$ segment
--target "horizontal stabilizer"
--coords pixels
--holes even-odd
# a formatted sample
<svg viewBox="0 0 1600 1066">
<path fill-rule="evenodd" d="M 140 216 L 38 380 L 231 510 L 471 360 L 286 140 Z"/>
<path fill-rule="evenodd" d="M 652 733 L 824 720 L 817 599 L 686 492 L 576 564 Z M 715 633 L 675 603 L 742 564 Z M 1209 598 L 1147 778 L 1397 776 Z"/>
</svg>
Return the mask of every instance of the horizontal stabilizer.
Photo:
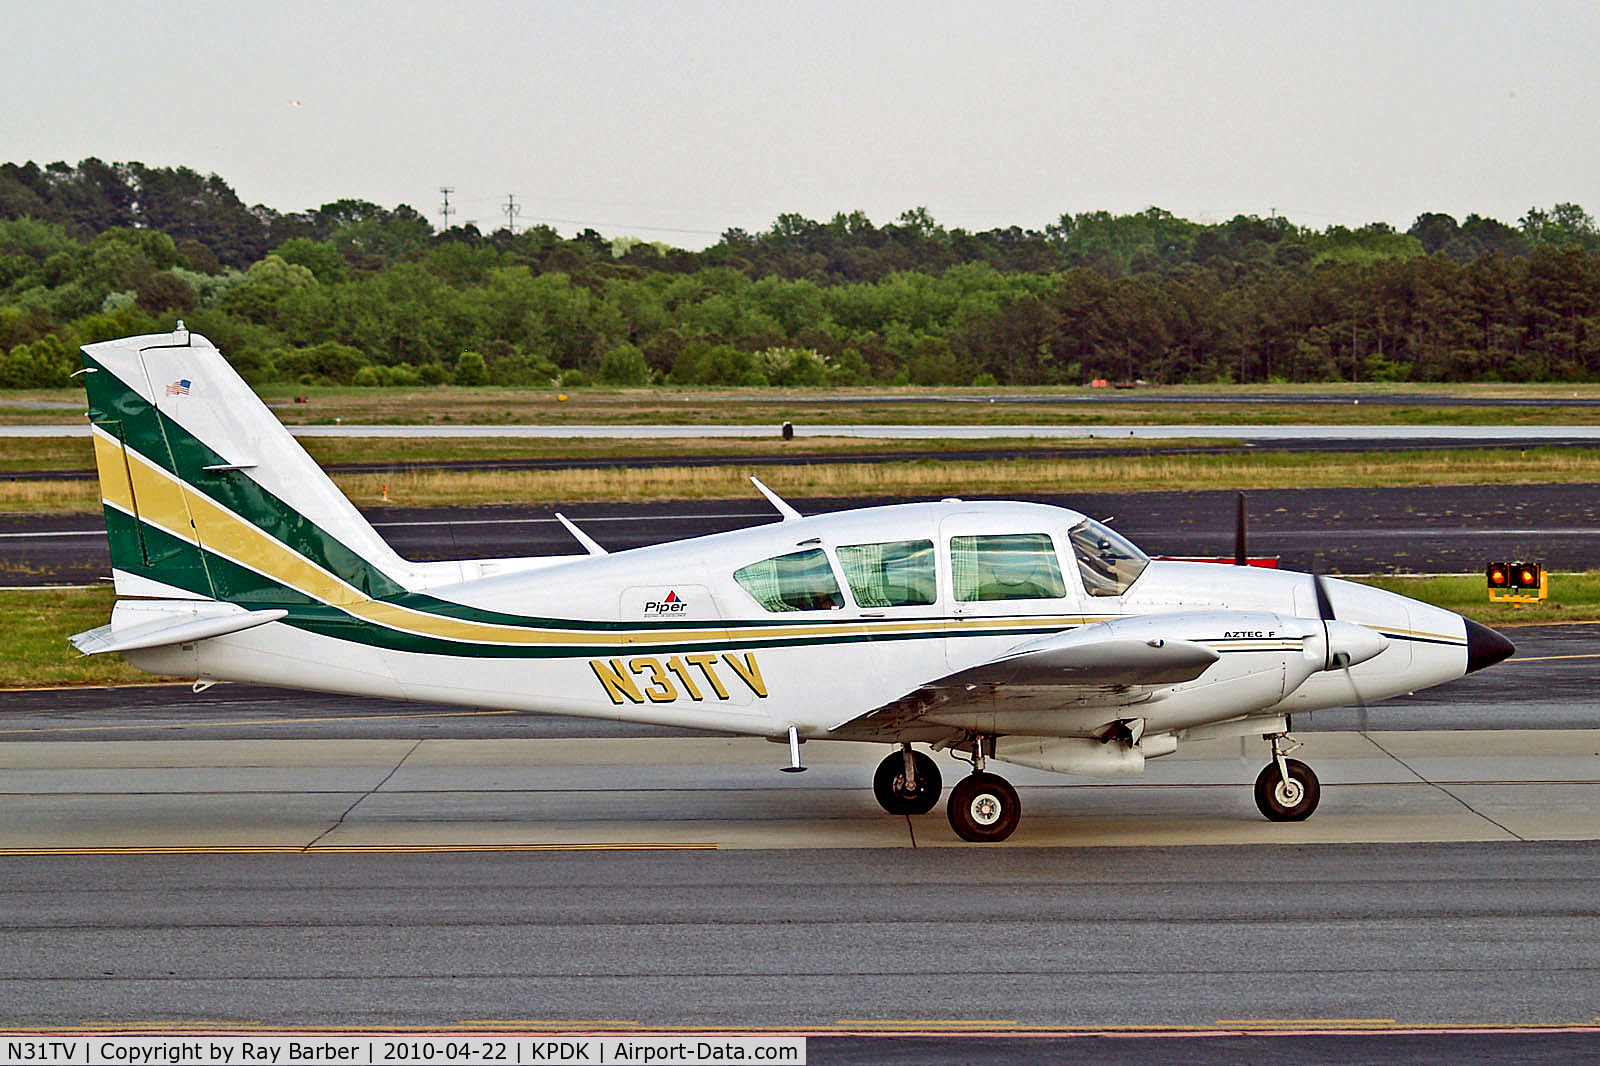
<svg viewBox="0 0 1600 1066">
<path fill-rule="evenodd" d="M 107 625 L 69 637 L 73 646 L 86 655 L 122 652 L 192 642 L 239 632 L 281 619 L 289 614 L 285 608 L 195 617 L 191 615 L 175 619 L 169 616 L 133 626 L 116 627 Z"/>
</svg>

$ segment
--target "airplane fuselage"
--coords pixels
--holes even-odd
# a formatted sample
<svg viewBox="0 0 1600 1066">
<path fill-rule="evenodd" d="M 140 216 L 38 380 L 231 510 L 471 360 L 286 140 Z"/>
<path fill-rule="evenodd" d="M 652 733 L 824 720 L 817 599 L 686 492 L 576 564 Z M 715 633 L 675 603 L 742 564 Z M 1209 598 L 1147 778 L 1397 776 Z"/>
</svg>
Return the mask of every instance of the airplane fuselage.
<svg viewBox="0 0 1600 1066">
<path fill-rule="evenodd" d="M 603 555 L 526 561 L 527 569 L 442 587 L 430 605 L 344 604 L 348 617 L 328 621 L 324 608 L 291 609 L 284 622 L 194 644 L 129 653 L 143 669 L 198 677 L 774 736 L 794 726 L 804 738 L 825 738 L 861 712 L 887 704 L 927 682 L 984 662 L 1034 637 L 1137 616 L 1172 636 L 1170 616 L 1180 616 L 1183 635 L 1224 653 L 1207 673 L 1136 704 L 1151 734 L 1247 716 L 1301 712 L 1353 703 L 1352 681 L 1368 702 L 1459 678 L 1467 666 L 1467 638 L 1461 617 L 1414 600 L 1349 582 L 1327 581 L 1340 618 L 1386 637 L 1382 653 L 1343 671 L 1310 670 L 1302 638 L 1317 610 L 1311 577 L 1288 571 L 1153 559 L 1123 595 L 1089 596 L 1067 545 L 1079 513 L 1036 503 L 948 502 L 864 508 Z M 1062 564 L 1062 595 L 1026 599 L 953 599 L 951 537 L 1016 534 L 1048 536 Z M 934 544 L 935 602 L 910 606 L 863 605 L 839 573 L 839 547 L 890 540 Z M 901 733 L 915 740 L 952 728 L 1049 736 L 1090 736 L 1128 711 L 1053 702 L 1029 710 L 1012 692 L 993 710 L 931 715 Z M 839 603 L 810 610 L 765 611 L 732 576 L 750 563 L 804 551 L 820 551 L 836 575 Z M 134 599 L 117 610 L 153 609 Z"/>
</svg>

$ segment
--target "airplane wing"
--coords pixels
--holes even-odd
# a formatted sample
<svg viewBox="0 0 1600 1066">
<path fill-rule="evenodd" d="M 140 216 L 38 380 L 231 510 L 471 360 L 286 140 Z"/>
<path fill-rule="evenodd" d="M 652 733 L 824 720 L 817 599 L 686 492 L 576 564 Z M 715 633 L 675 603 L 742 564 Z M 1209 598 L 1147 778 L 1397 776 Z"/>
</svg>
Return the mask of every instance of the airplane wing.
<svg viewBox="0 0 1600 1066">
<path fill-rule="evenodd" d="M 1004 732 L 1006 718 L 1017 719 L 1018 732 L 1030 732 L 1021 719 L 1037 712 L 1108 711 L 1149 700 L 1158 689 L 1196 679 L 1221 657 L 1206 644 L 1152 634 L 1151 616 L 1100 623 L 1024 643 L 984 663 L 937 678 L 892 701 L 833 727 L 834 734 L 851 736 L 922 735 L 930 737 L 952 731 L 940 724 L 966 714 L 994 714 L 994 727 Z"/>
</svg>

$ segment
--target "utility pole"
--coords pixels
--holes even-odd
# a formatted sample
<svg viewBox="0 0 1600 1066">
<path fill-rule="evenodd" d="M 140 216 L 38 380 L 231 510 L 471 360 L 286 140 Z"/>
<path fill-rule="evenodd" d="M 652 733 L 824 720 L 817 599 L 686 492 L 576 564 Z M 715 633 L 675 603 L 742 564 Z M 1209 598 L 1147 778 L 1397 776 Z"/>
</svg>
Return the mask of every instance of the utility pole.
<svg viewBox="0 0 1600 1066">
<path fill-rule="evenodd" d="M 440 191 L 443 197 L 443 201 L 441 212 L 443 219 L 443 223 L 442 230 L 448 230 L 450 227 L 449 217 L 456 211 L 450 206 L 449 199 L 449 195 L 455 191 L 455 188 L 450 186 L 441 186 Z"/>
<path fill-rule="evenodd" d="M 522 209 L 521 205 L 516 205 L 514 201 L 514 194 L 508 194 L 507 202 L 503 209 L 508 219 L 507 227 L 511 234 L 515 234 L 515 219 L 520 214 Z"/>
</svg>

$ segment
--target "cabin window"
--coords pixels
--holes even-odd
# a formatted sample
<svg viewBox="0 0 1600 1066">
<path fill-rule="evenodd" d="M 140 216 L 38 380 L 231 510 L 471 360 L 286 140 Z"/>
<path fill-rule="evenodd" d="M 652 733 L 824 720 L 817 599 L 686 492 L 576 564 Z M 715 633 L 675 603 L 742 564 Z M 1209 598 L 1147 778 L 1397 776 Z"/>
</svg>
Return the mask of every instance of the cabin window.
<svg viewBox="0 0 1600 1066">
<path fill-rule="evenodd" d="M 1086 590 L 1092 596 L 1117 596 L 1123 594 L 1141 574 L 1150 559 L 1134 544 L 1103 524 L 1092 520 L 1086 520 L 1073 527 L 1069 535 Z"/>
<path fill-rule="evenodd" d="M 951 538 L 951 559 L 954 594 L 958 601 L 980 601 L 1058 598 L 1065 596 L 1065 586 L 1051 538 L 1046 534 L 1017 534 L 1013 535 L 957 536 Z"/>
<path fill-rule="evenodd" d="M 762 608 L 770 612 L 809 611 L 838 609 L 843 607 L 843 597 L 825 553 L 819 549 L 810 549 L 757 562 L 735 571 L 734 578 L 756 601 Z"/>
<path fill-rule="evenodd" d="M 858 605 L 867 608 L 932 605 L 936 600 L 936 588 L 934 544 L 930 539 L 840 546 L 837 550 L 839 563 Z"/>
</svg>

